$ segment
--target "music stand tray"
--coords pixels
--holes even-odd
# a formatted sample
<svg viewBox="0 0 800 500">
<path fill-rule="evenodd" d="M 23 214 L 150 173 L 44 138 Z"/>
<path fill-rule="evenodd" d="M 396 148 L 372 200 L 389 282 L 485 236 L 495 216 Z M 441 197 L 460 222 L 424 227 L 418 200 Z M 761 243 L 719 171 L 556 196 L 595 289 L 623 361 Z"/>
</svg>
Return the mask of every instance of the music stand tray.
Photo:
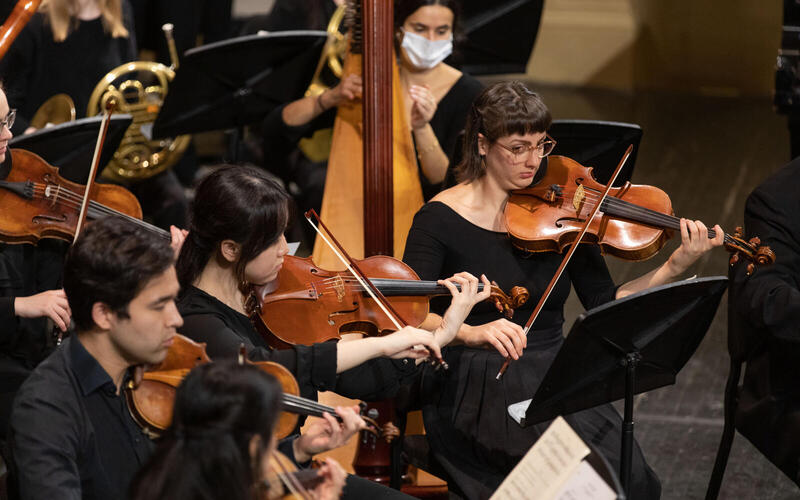
<svg viewBox="0 0 800 500">
<path fill-rule="evenodd" d="M 23 149 L 37 154 L 48 163 L 59 168 L 59 174 L 68 180 L 80 184 L 86 184 L 103 116 L 96 116 L 76 120 L 38 130 L 32 133 L 15 137 L 9 141 L 9 148 Z M 132 117 L 128 114 L 117 114 L 110 117 L 109 128 L 98 166 L 98 172 L 102 171 L 111 159 L 121 143 L 125 132 L 132 122 Z"/>
<path fill-rule="evenodd" d="M 198 47 L 185 52 L 153 126 L 153 138 L 172 137 L 183 134 L 237 128 L 262 120 L 268 112 L 278 105 L 300 98 L 311 80 L 328 36 L 326 32 L 305 30 L 277 32 L 234 38 Z"/>
<path fill-rule="evenodd" d="M 517 419 L 523 427 L 624 398 L 625 406 L 623 425 L 620 476 L 625 492 L 629 493 L 633 432 L 633 395 L 673 384 L 678 373 L 697 349 L 713 319 L 728 282 L 727 277 L 708 277 L 682 281 L 649 289 L 603 305 L 581 314 L 576 321 L 531 401 L 509 406 L 510 415 L 519 417 L 524 410 L 524 418 Z"/>
</svg>

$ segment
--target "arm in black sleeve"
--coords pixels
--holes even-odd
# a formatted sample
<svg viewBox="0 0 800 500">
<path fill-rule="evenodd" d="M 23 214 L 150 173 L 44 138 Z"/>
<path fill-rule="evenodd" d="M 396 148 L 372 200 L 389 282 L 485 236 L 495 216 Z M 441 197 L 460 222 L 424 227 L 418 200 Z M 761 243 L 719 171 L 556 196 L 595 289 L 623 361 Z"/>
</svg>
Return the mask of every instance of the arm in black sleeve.
<svg viewBox="0 0 800 500">
<path fill-rule="evenodd" d="M 0 297 L 0 331 L 5 332 L 0 339 L 0 346 L 5 344 L 5 342 L 12 339 L 6 337 L 6 335 L 17 331 L 17 319 L 15 313 L 14 305 L 15 297 Z"/>
<path fill-rule="evenodd" d="M 335 392 L 346 397 L 370 401 L 377 401 L 393 397 L 397 394 L 400 387 L 411 382 L 418 372 L 418 367 L 413 360 L 398 360 L 386 358 L 378 358 L 366 362 L 338 375 Z"/>
<path fill-rule="evenodd" d="M 570 277 L 580 301 L 587 310 L 614 300 L 617 289 L 611 277 L 604 259 L 597 245 L 581 244 L 575 252 L 567 268 Z"/>
<path fill-rule="evenodd" d="M 445 245 L 436 235 L 435 216 L 424 206 L 415 216 L 407 238 L 402 260 L 411 267 L 422 280 L 437 280 L 442 278 L 441 274 L 447 250 Z"/>
<path fill-rule="evenodd" d="M 80 473 L 78 465 L 80 428 L 85 417 L 81 415 L 73 400 L 59 401 L 41 395 L 61 393 L 52 389 L 48 391 L 24 390 L 19 393 L 15 402 L 11 420 L 11 431 L 10 444 L 21 498 L 33 500 L 70 499 L 78 500 L 82 499 Z M 63 394 L 69 394 L 72 389 L 64 386 Z"/>
<path fill-rule="evenodd" d="M 745 224 L 748 237 L 758 236 L 764 245 L 769 246 L 778 257 L 772 265 L 757 266 L 751 276 L 746 276 L 744 261 L 738 265 L 732 274 L 731 288 L 736 288 L 736 309 L 752 324 L 775 338 L 795 342 L 800 341 L 800 258 L 800 204 L 797 200 L 797 182 L 786 182 L 784 186 L 778 186 L 779 182 L 773 182 L 770 189 L 758 188 L 748 199 L 745 210 Z M 776 191 L 781 191 L 785 196 L 780 196 Z"/>
</svg>

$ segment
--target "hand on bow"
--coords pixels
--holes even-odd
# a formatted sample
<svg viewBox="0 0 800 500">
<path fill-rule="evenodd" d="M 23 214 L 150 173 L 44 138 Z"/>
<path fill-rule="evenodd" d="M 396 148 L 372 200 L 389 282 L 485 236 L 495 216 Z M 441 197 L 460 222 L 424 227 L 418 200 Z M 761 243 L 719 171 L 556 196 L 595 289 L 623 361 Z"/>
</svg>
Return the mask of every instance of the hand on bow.
<svg viewBox="0 0 800 500">
<path fill-rule="evenodd" d="M 427 85 L 422 86 L 416 85 L 412 85 L 409 89 L 409 96 L 412 102 L 411 115 L 411 125 L 412 129 L 419 129 L 428 124 L 436 112 L 437 104 L 436 99 L 430 91 Z"/>
<path fill-rule="evenodd" d="M 320 500 L 337 500 L 341 498 L 347 477 L 347 473 L 336 460 L 328 457 L 317 470 L 319 476 L 323 478 L 322 482 L 318 486 L 312 490 L 314 494 L 313 498 Z"/>
<path fill-rule="evenodd" d="M 681 245 L 673 252 L 668 261 L 672 273 L 676 276 L 684 272 L 700 257 L 706 252 L 715 247 L 722 246 L 724 238 L 724 233 L 719 225 L 715 225 L 714 229 L 716 233 L 713 239 L 709 238 L 708 230 L 704 224 L 700 221 L 693 221 L 681 218 L 680 222 L 681 240 Z"/>
<path fill-rule="evenodd" d="M 358 412 L 358 406 L 351 407 L 337 407 L 336 412 L 342 419 L 341 423 L 328 413 L 324 413 L 322 419 L 313 419 L 302 435 L 293 441 L 293 450 L 296 462 L 301 463 L 310 460 L 314 455 L 337 448 L 345 444 L 350 437 L 360 430 L 366 428 L 366 424 Z"/>
<path fill-rule="evenodd" d="M 469 347 L 477 347 L 494 348 L 506 359 L 510 358 L 518 360 L 527 345 L 527 339 L 521 326 L 503 318 L 481 325 L 474 326 L 464 325 L 458 335 L 459 340 Z"/>
<path fill-rule="evenodd" d="M 66 331 L 70 323 L 71 317 L 71 310 L 67 298 L 62 288 L 57 290 L 50 290 L 26 297 L 16 297 L 14 300 L 14 311 L 16 316 L 23 318 L 33 318 L 46 317 L 50 318 L 61 331 Z"/>
<path fill-rule="evenodd" d="M 395 359 L 409 358 L 414 359 L 424 359 L 432 356 L 436 359 L 441 358 L 440 346 L 434 335 L 429 331 L 423 329 L 406 326 L 391 334 L 378 338 L 382 344 L 382 355 Z"/>
</svg>

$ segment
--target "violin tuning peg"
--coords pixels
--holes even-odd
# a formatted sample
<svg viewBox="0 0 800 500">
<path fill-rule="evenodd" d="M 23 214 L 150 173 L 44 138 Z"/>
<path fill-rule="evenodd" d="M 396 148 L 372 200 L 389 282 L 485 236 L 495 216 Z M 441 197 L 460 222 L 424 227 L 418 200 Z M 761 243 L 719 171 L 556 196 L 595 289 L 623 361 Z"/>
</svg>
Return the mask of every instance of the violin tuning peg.
<svg viewBox="0 0 800 500">
<path fill-rule="evenodd" d="M 751 261 L 749 264 L 748 262 L 746 273 L 747 276 L 751 276 L 755 268 L 754 264 Z"/>
</svg>

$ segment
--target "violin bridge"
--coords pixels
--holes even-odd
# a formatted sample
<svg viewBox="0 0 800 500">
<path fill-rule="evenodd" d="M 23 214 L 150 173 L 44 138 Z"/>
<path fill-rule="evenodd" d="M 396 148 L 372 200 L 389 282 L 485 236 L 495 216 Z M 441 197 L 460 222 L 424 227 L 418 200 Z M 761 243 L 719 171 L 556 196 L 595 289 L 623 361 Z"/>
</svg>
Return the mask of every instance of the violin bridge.
<svg viewBox="0 0 800 500">
<path fill-rule="evenodd" d="M 337 276 L 333 283 L 333 287 L 339 302 L 342 302 L 345 297 L 345 285 L 343 280 L 341 276 Z"/>
<path fill-rule="evenodd" d="M 576 211 L 576 212 L 580 213 L 581 207 L 585 199 L 585 191 L 583 185 L 578 185 L 578 186 L 573 197 L 572 204 Z"/>
</svg>

